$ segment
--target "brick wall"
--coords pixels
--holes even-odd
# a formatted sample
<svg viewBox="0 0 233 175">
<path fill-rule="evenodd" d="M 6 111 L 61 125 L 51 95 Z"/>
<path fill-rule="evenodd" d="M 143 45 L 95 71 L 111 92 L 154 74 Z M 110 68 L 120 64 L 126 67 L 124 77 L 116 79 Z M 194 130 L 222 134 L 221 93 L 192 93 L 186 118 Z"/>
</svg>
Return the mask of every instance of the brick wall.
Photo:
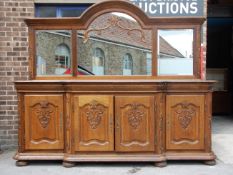
<svg viewBox="0 0 233 175">
<path fill-rule="evenodd" d="M 11 148 L 17 146 L 17 124 L 18 120 L 17 111 L 17 98 L 15 90 L 13 81 L 18 80 L 26 80 L 28 76 L 28 35 L 27 28 L 23 20 L 24 18 L 33 17 L 34 15 L 34 4 L 33 0 L 1 0 L 0 3 L 0 148 L 2 149 Z"/>
</svg>

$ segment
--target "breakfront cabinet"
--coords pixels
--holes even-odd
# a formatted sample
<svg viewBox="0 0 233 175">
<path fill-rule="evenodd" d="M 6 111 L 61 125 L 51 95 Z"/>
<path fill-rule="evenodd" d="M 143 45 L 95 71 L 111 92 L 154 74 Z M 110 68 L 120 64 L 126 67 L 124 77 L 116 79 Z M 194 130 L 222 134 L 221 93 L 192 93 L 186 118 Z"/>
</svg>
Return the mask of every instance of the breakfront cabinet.
<svg viewBox="0 0 233 175">
<path fill-rule="evenodd" d="M 15 157 L 19 166 L 26 165 L 29 160 L 63 160 L 64 166 L 69 167 L 73 166 L 75 162 L 120 162 L 154 162 L 156 166 L 165 166 L 167 160 L 202 160 L 207 164 L 215 164 L 215 156 L 211 148 L 211 123 L 212 89 L 214 81 L 201 80 L 200 37 L 200 31 L 204 18 L 149 18 L 137 7 L 126 1 L 106 1 L 92 6 L 79 18 L 51 19 L 25 19 L 29 29 L 29 80 L 14 82 L 18 93 L 19 125 L 19 147 Z"/>
</svg>

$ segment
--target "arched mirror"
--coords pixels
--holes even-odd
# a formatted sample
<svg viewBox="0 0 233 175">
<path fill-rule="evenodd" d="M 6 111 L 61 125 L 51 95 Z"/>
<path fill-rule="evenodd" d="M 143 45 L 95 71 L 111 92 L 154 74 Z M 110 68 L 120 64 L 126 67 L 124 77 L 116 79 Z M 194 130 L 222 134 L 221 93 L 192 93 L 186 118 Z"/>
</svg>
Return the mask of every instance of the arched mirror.
<svg viewBox="0 0 233 175">
<path fill-rule="evenodd" d="M 101 15 L 94 20 L 89 26 L 87 30 L 77 30 L 77 48 L 78 75 L 113 75 L 121 75 L 125 76 L 138 75 L 151 75 L 151 67 L 152 61 L 151 57 L 152 53 L 152 34 L 151 30 L 147 30 L 143 29 L 141 25 L 132 17 L 126 14 L 117 12 L 112 12 Z"/>
</svg>

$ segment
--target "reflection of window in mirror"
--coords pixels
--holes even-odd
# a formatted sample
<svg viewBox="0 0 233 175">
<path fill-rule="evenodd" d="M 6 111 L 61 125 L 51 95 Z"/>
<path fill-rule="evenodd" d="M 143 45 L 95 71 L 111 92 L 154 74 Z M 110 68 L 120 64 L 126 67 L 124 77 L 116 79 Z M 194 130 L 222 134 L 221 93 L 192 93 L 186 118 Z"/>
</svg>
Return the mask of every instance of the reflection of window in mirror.
<svg viewBox="0 0 233 175">
<path fill-rule="evenodd" d="M 78 43 L 77 47 L 78 57 L 78 65 L 86 70 L 91 72 L 96 75 L 150 75 L 151 70 L 146 70 L 152 68 L 147 64 L 151 64 L 147 58 L 147 53 L 151 53 L 152 45 L 151 33 L 152 34 L 151 30 L 143 30 L 140 24 L 132 17 L 126 14 L 122 13 L 112 12 L 114 13 L 108 13 L 101 15 L 94 20 L 89 26 L 87 30 L 81 30 L 77 31 L 78 35 L 77 37 Z M 93 59 L 92 50 L 95 52 L 96 47 L 103 51 L 98 51 Z M 83 74 L 86 75 L 91 75 L 89 74 Z M 99 56 L 97 53 L 99 52 Z"/>
<path fill-rule="evenodd" d="M 123 64 L 123 75 L 132 75 L 133 73 L 133 61 L 132 56 L 128 53 L 124 55 Z"/>
<path fill-rule="evenodd" d="M 147 75 L 152 75 L 152 53 L 148 52 L 146 54 L 147 66 L 146 71 L 147 69 Z"/>
<path fill-rule="evenodd" d="M 37 74 L 38 76 L 55 75 L 60 75 L 58 76 L 65 75 L 70 75 L 71 73 L 71 52 L 70 50 L 71 46 L 70 31 L 60 30 L 42 30 L 40 31 L 36 31 L 36 44 L 37 66 Z"/>
<path fill-rule="evenodd" d="M 56 65 L 55 74 L 58 75 L 64 74 L 65 71 L 69 68 L 70 68 L 70 52 L 69 47 L 65 44 L 62 44 L 58 45 L 55 51 L 55 59 Z"/>
<path fill-rule="evenodd" d="M 97 47 L 94 51 L 93 62 L 93 66 L 92 64 L 93 69 L 93 73 L 96 75 L 104 75 L 104 51 L 102 49 L 98 48 Z"/>
<path fill-rule="evenodd" d="M 193 75 L 193 30 L 191 29 L 160 29 L 162 30 L 158 30 L 158 75 Z"/>
</svg>

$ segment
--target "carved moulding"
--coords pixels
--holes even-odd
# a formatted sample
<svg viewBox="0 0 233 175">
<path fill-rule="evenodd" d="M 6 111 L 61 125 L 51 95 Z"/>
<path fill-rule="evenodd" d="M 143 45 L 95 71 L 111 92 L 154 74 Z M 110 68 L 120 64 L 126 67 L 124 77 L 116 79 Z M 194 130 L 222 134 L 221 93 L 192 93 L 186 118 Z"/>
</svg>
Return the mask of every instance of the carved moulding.
<svg viewBox="0 0 233 175">
<path fill-rule="evenodd" d="M 40 123 L 43 128 L 47 128 L 49 124 L 51 116 L 51 115 L 54 111 L 54 107 L 47 101 L 42 101 L 38 103 L 34 106 L 34 110 L 38 119 Z"/>
<path fill-rule="evenodd" d="M 179 103 L 178 104 L 174 106 L 176 115 L 177 115 L 178 119 L 178 120 L 180 124 L 183 129 L 187 129 L 191 122 L 194 116 L 195 118 L 197 111 L 197 106 L 193 104 L 186 101 L 183 102 Z"/>
<path fill-rule="evenodd" d="M 97 32 L 98 35 L 101 35 L 101 32 L 108 29 L 112 27 L 119 27 L 119 28 L 124 30 L 127 31 L 128 36 L 129 34 L 130 36 L 131 32 L 135 31 L 140 33 L 141 35 L 141 41 L 143 42 L 147 42 L 145 41 L 146 37 L 145 39 L 145 34 L 142 29 L 134 28 L 130 28 L 126 27 L 121 24 L 121 19 L 119 17 L 115 16 L 111 16 L 107 21 L 107 25 L 105 27 L 101 28 L 93 28 L 86 31 L 85 31 L 84 35 L 84 39 L 83 42 L 86 43 L 89 39 L 89 33 L 93 32 Z"/>
<path fill-rule="evenodd" d="M 131 103 L 133 104 L 129 104 L 125 105 L 130 107 L 129 108 L 126 112 L 126 115 L 128 119 L 128 121 L 130 125 L 134 130 L 138 129 L 139 126 L 145 116 L 145 106 L 141 104 L 135 103 Z"/>
<path fill-rule="evenodd" d="M 89 103 L 83 106 L 83 110 L 89 124 L 91 128 L 92 129 L 96 129 L 100 124 L 105 111 L 107 107 L 99 103 L 98 101 L 94 100 Z"/>
</svg>

